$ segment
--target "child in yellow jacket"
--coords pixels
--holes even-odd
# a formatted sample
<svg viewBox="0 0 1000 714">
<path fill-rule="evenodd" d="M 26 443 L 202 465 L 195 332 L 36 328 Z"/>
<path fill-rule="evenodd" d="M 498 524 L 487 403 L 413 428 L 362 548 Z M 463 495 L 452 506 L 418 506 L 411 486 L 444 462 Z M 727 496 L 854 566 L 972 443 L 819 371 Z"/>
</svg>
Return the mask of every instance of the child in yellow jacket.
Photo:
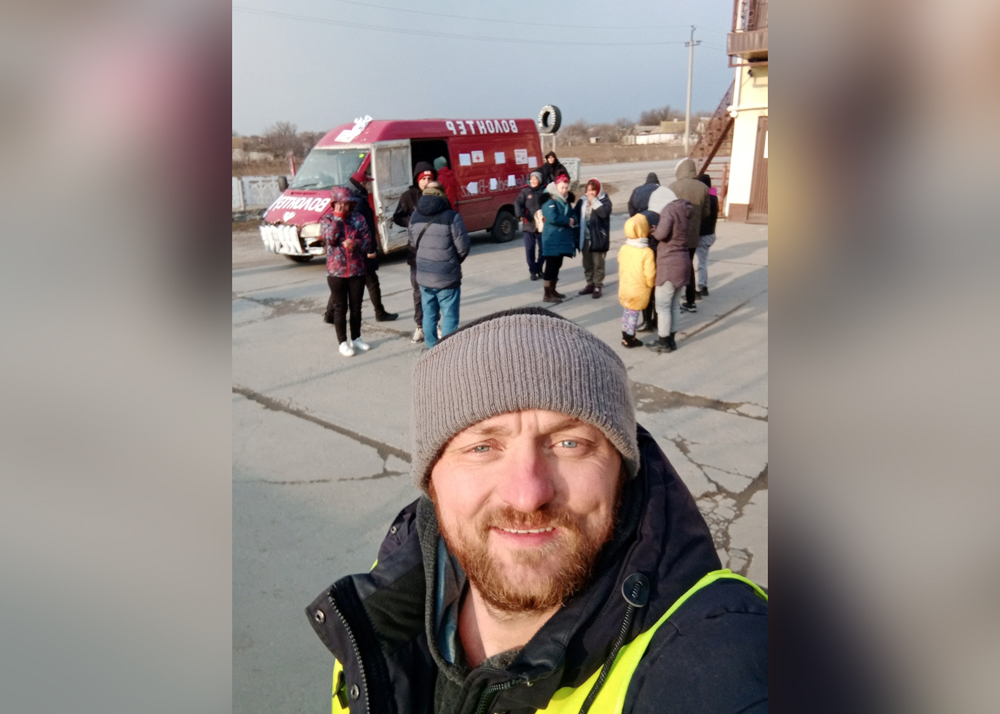
<svg viewBox="0 0 1000 714">
<path fill-rule="evenodd" d="M 656 267 L 654 253 L 648 244 L 649 226 L 647 219 L 640 213 L 630 218 L 625 224 L 624 229 L 627 240 L 618 253 L 619 277 L 619 300 L 624 309 L 622 321 L 622 345 L 629 349 L 644 344 L 634 336 L 641 311 L 648 306 L 652 288 L 655 284 Z"/>
</svg>

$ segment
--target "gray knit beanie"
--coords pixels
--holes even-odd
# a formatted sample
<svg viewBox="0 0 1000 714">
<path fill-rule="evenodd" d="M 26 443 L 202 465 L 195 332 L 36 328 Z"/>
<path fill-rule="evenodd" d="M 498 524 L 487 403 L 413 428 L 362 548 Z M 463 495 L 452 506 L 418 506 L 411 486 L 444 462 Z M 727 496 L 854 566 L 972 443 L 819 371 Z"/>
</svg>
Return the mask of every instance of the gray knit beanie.
<svg viewBox="0 0 1000 714">
<path fill-rule="evenodd" d="M 529 409 L 549 410 L 575 417 L 600 429 L 620 453 L 628 478 L 635 477 L 639 466 L 635 413 L 626 368 L 614 350 L 587 330 L 549 311 L 539 308 L 525 308 L 495 313 L 474 322 L 447 336 L 420 358 L 414 369 L 412 422 L 414 445 L 411 473 L 416 486 L 427 494 L 431 469 L 448 441 L 462 429 L 497 415 Z"/>
</svg>

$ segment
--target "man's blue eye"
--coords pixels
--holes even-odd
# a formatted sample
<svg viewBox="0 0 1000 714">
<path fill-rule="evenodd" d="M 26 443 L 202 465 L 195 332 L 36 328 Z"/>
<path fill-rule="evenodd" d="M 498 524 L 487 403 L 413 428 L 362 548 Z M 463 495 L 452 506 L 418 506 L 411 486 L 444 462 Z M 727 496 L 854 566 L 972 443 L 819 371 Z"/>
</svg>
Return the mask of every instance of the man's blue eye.
<svg viewBox="0 0 1000 714">
<path fill-rule="evenodd" d="M 578 442 L 574 440 L 564 440 L 559 443 L 568 448 L 574 448 L 578 446 Z"/>
<path fill-rule="evenodd" d="M 479 453 L 483 453 L 489 450 L 491 448 L 487 445 L 478 445 L 473 448 L 473 452 Z"/>
</svg>

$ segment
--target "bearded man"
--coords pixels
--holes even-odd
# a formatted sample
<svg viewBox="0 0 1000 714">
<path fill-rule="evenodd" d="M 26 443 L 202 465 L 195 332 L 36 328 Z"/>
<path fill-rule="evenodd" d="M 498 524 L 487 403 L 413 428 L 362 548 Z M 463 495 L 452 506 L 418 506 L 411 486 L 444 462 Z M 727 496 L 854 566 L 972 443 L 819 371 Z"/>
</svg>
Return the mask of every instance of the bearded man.
<svg viewBox="0 0 1000 714">
<path fill-rule="evenodd" d="M 306 609 L 315 631 L 335 656 L 332 712 L 685 712 L 767 712 L 767 608 L 765 592 L 749 581 L 722 569 L 708 528 L 689 492 L 649 433 L 637 424 L 625 366 L 609 346 L 584 329 L 546 310 L 528 307 L 489 315 L 448 335 L 416 363 L 413 382 L 413 479 L 424 495 L 400 513 L 390 527 L 372 572 L 341 578 Z"/>
</svg>

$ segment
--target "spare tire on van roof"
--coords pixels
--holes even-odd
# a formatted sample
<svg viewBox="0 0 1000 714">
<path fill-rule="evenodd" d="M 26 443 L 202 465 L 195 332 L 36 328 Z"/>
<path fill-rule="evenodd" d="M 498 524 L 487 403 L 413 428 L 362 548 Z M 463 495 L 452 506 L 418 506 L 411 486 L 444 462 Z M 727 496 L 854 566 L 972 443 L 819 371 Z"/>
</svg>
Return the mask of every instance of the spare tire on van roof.
<svg viewBox="0 0 1000 714">
<path fill-rule="evenodd" d="M 546 105 L 540 112 L 538 120 L 539 132 L 543 134 L 555 134 L 559 129 L 561 125 L 561 112 L 559 108 L 553 105 Z"/>
</svg>

